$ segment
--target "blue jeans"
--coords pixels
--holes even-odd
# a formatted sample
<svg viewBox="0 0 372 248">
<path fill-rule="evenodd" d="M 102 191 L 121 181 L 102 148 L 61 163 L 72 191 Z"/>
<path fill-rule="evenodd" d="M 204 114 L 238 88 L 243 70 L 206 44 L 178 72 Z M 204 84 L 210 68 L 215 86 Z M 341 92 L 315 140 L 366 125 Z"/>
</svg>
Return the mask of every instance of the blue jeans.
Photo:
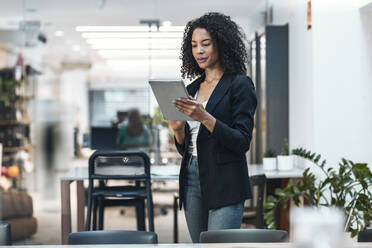
<svg viewBox="0 0 372 248">
<path fill-rule="evenodd" d="M 193 243 L 199 243 L 200 233 L 208 230 L 231 229 L 239 229 L 241 225 L 244 208 L 244 201 L 236 204 L 207 211 L 202 205 L 202 200 L 200 187 L 198 163 L 197 162 L 197 157 L 193 156 L 188 164 L 187 171 L 185 191 L 185 216 L 189 232 Z"/>
</svg>

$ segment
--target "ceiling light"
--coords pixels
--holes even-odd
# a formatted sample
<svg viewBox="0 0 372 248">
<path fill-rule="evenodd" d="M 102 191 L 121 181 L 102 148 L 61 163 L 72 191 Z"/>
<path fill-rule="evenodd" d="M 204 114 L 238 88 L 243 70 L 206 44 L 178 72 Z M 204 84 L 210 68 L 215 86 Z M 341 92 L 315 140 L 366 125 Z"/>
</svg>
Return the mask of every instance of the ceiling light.
<svg viewBox="0 0 372 248">
<path fill-rule="evenodd" d="M 64 31 L 60 30 L 56 30 L 58 31 L 55 31 L 55 36 L 60 37 L 64 36 Z"/>
<path fill-rule="evenodd" d="M 150 55 L 150 51 L 148 50 L 100 50 L 99 49 L 98 54 L 106 58 L 120 57 L 143 56 L 148 56 Z M 164 51 L 158 50 L 151 50 L 151 55 L 152 56 L 158 56 L 162 57 L 171 56 L 179 56 L 179 51 L 168 50 Z"/>
<path fill-rule="evenodd" d="M 147 49 L 160 50 L 180 50 L 180 46 L 179 45 L 175 45 L 171 46 L 170 45 L 158 46 L 151 46 L 151 48 L 147 45 L 143 45 L 137 44 L 139 45 L 133 45 L 129 46 L 124 44 L 114 44 L 116 45 L 108 44 L 99 44 L 95 45 L 92 45 L 91 48 L 95 50 L 108 49 L 121 49 L 128 50 L 139 49 L 143 50 Z"/>
<path fill-rule="evenodd" d="M 147 32 L 149 31 L 149 27 L 147 26 L 77 26 L 75 29 L 76 31 L 81 32 Z"/>
<path fill-rule="evenodd" d="M 172 47 L 177 46 L 181 47 L 182 39 L 153 39 L 149 40 L 145 39 L 87 39 L 86 42 L 91 45 L 101 45 L 106 46 L 104 45 L 121 46 L 129 46 L 127 47 L 135 46 L 156 47 L 158 46 L 166 48 L 167 46 L 171 46 Z"/>
<path fill-rule="evenodd" d="M 75 30 L 79 32 L 146 32 L 150 31 L 150 29 L 150 28 L 147 24 L 147 26 L 142 25 L 140 26 L 76 26 Z M 152 30 L 151 31 L 170 32 L 184 32 L 184 30 L 185 26 L 160 26 L 158 31 L 156 25 L 151 25 Z"/>
<path fill-rule="evenodd" d="M 166 32 L 161 33 L 159 32 L 155 32 L 151 33 L 145 32 L 140 33 L 140 32 L 131 33 L 119 32 L 85 32 L 81 34 L 83 38 L 134 38 L 182 38 L 183 34 L 183 33 L 178 32 L 174 32 L 170 33 Z"/>
<path fill-rule="evenodd" d="M 172 22 L 170 21 L 163 21 L 162 24 L 163 26 L 168 27 L 172 25 Z"/>
<path fill-rule="evenodd" d="M 185 26 L 160 26 L 159 29 L 160 32 L 184 32 Z"/>
</svg>

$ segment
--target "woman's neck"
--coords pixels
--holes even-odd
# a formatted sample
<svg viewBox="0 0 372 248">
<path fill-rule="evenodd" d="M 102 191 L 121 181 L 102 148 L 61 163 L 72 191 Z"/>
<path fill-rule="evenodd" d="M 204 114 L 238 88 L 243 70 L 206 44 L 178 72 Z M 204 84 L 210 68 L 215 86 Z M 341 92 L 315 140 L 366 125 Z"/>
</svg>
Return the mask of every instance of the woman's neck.
<svg viewBox="0 0 372 248">
<path fill-rule="evenodd" d="M 205 71 L 205 82 L 208 84 L 218 82 L 224 73 L 224 71 L 219 65 L 218 67 L 210 68 L 206 68 Z"/>
</svg>

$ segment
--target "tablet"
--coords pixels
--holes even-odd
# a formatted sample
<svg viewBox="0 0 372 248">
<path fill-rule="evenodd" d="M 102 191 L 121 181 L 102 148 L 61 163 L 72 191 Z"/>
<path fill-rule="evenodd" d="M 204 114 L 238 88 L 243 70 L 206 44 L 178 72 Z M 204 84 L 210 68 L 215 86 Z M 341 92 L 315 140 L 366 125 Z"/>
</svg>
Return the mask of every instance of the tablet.
<svg viewBox="0 0 372 248">
<path fill-rule="evenodd" d="M 173 101 L 178 98 L 188 98 L 188 94 L 184 84 L 182 80 L 150 80 L 149 83 L 151 87 L 159 106 L 165 120 L 192 120 L 191 118 L 176 109 L 172 102 Z"/>
</svg>

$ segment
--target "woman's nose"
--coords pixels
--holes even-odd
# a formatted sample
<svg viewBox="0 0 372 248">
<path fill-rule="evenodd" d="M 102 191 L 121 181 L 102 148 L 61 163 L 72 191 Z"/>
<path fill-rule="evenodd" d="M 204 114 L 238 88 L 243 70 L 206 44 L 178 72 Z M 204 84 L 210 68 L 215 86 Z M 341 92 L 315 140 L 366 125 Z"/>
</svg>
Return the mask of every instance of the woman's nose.
<svg viewBox="0 0 372 248">
<path fill-rule="evenodd" d="M 203 53 L 203 49 L 202 46 L 198 46 L 197 49 L 198 54 L 199 53 Z"/>
</svg>

